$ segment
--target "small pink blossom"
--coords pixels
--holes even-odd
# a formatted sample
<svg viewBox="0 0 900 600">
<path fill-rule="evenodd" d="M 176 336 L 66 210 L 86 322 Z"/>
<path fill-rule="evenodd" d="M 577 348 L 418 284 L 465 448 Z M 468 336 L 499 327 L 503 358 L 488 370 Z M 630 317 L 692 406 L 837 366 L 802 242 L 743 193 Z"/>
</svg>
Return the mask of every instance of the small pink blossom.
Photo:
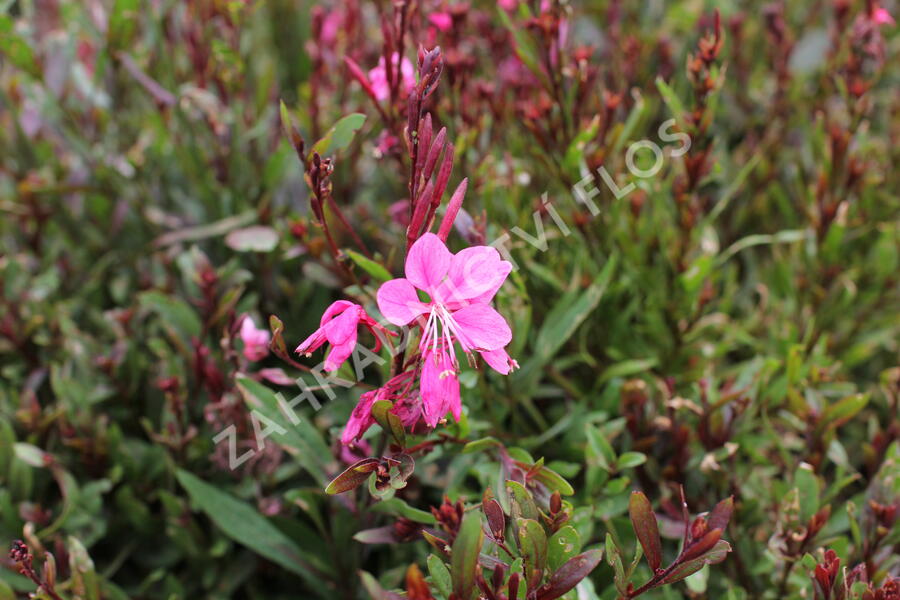
<svg viewBox="0 0 900 600">
<path fill-rule="evenodd" d="M 368 72 L 368 79 L 375 96 L 378 101 L 384 101 L 390 97 L 390 85 L 386 73 L 384 56 L 381 56 L 377 65 Z M 407 94 L 416 84 L 414 69 L 412 63 L 405 57 L 400 60 L 399 52 L 392 55 L 392 63 L 395 69 L 399 61 L 402 81 L 401 89 Z"/>
<path fill-rule="evenodd" d="M 358 327 L 360 322 L 376 336 L 376 353 L 380 348 L 380 340 L 375 331 L 383 331 L 382 327 L 370 317 L 360 305 L 344 300 L 333 302 L 322 315 L 319 328 L 296 348 L 295 352 L 308 356 L 327 342 L 332 347 L 325 360 L 324 371 L 335 371 L 350 357 L 357 343 Z"/>
<path fill-rule="evenodd" d="M 516 9 L 520 0 L 498 0 L 498 5 L 503 9 L 507 11 L 511 11 Z"/>
<path fill-rule="evenodd" d="M 244 344 L 243 353 L 246 358 L 251 361 L 259 361 L 266 357 L 269 353 L 268 344 L 271 338 L 270 332 L 266 330 L 257 328 L 252 318 L 248 315 L 244 317 L 241 325 L 240 336 Z"/>
<path fill-rule="evenodd" d="M 880 25 L 893 25 L 895 21 L 888 11 L 885 8 L 878 6 L 874 11 L 872 18 L 875 24 Z"/>
<path fill-rule="evenodd" d="M 387 320 L 398 326 L 403 326 L 422 317 L 424 323 L 420 349 L 448 348 L 455 362 L 454 342 L 458 342 L 466 354 L 496 351 L 505 347 L 511 341 L 511 330 L 503 317 L 492 308 L 489 304 L 511 270 L 512 264 L 501 259 L 496 248 L 485 246 L 473 246 L 452 255 L 436 234 L 426 233 L 411 246 L 405 265 L 406 277 L 388 281 L 379 288 L 377 298 L 379 308 Z M 417 290 L 423 291 L 431 297 L 426 303 L 419 300 Z"/>
<path fill-rule="evenodd" d="M 433 13 L 428 17 L 429 22 L 442 32 L 448 31 L 452 26 L 452 17 L 449 13 L 443 12 L 439 12 Z"/>
</svg>

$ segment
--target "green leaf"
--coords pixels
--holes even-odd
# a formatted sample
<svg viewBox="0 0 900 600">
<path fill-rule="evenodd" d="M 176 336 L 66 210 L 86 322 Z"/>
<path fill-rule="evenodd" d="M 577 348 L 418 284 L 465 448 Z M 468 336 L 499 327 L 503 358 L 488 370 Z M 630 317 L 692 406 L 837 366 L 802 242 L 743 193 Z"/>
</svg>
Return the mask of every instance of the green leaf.
<svg viewBox="0 0 900 600">
<path fill-rule="evenodd" d="M 519 550 L 524 560 L 526 581 L 540 581 L 547 562 L 548 543 L 545 531 L 537 521 L 530 519 L 518 519 L 518 534 Z"/>
<path fill-rule="evenodd" d="M 192 474 L 179 468 L 176 475 L 179 482 L 189 494 L 193 503 L 205 513 L 219 529 L 234 541 L 247 547 L 262 556 L 306 580 L 313 588 L 325 592 L 321 577 L 317 576 L 295 543 L 252 507 L 244 502 L 201 480 Z"/>
<path fill-rule="evenodd" d="M 383 282 L 392 279 L 391 273 L 381 264 L 353 250 L 348 249 L 343 251 L 351 258 L 351 260 L 368 274 L 377 280 Z"/>
<path fill-rule="evenodd" d="M 374 504 L 371 508 L 371 510 L 403 517 L 413 521 L 425 524 L 432 525 L 436 522 L 432 513 L 409 506 L 404 500 L 397 498 L 381 501 Z"/>
<path fill-rule="evenodd" d="M 352 141 L 356 133 L 363 125 L 366 119 L 366 115 L 359 113 L 353 113 L 342 118 L 313 146 L 312 151 L 317 153 L 322 156 L 329 154 L 334 154 L 348 146 Z"/>
<path fill-rule="evenodd" d="M 471 511 L 464 516 L 458 535 L 452 546 L 451 557 L 452 590 L 462 600 L 469 600 L 472 596 L 475 586 L 476 569 L 478 568 L 478 560 L 484 537 L 482 528 L 480 511 Z"/>
<path fill-rule="evenodd" d="M 558 491 L 563 495 L 573 495 L 575 492 L 574 488 L 559 474 L 545 466 L 541 466 L 532 476 L 533 479 L 545 485 L 550 491 Z"/>
<path fill-rule="evenodd" d="M 450 595 L 452 588 L 451 574 L 444 562 L 437 556 L 433 554 L 429 554 L 427 561 L 427 565 L 434 585 L 441 594 L 446 598 Z"/>
<path fill-rule="evenodd" d="M 139 299 L 141 306 L 148 310 L 155 312 L 161 317 L 165 326 L 173 328 L 187 341 L 200 335 L 202 327 L 201 321 L 193 309 L 181 299 L 177 299 L 158 291 L 149 291 L 141 293 Z"/>
<path fill-rule="evenodd" d="M 278 443 L 294 456 L 297 461 L 316 478 L 322 486 L 329 479 L 326 473 L 330 470 L 331 453 L 315 426 L 299 416 L 290 405 L 293 400 L 282 397 L 263 384 L 245 376 L 238 376 L 235 381 L 246 403 L 254 412 L 250 415 L 259 425 L 260 429 L 266 429 L 269 435 L 262 441 L 266 443 Z"/>
<path fill-rule="evenodd" d="M 618 470 L 636 467 L 646 462 L 647 458 L 643 453 L 635 452 L 626 452 L 619 456 L 616 465 Z"/>
<path fill-rule="evenodd" d="M 794 484 L 798 491 L 798 495 L 800 508 L 800 518 L 805 522 L 809 520 L 819 509 L 819 504 L 820 486 L 819 481 L 811 466 L 806 463 L 801 463 L 795 472 L 794 479 Z"/>
<path fill-rule="evenodd" d="M 581 550 L 581 541 L 580 536 L 575 528 L 570 525 L 565 525 L 550 537 L 548 544 L 548 565 L 552 572 L 560 568 L 563 564 L 576 555 Z"/>
<path fill-rule="evenodd" d="M 23 38 L 16 33 L 13 19 L 8 15 L 0 15 L 0 54 L 7 58 L 13 66 L 35 77 L 40 77 L 41 71 L 30 44 Z"/>
<path fill-rule="evenodd" d="M 495 437 L 487 437 L 469 442 L 463 447 L 462 452 L 464 454 L 480 452 L 493 448 L 503 446 Z"/>
<path fill-rule="evenodd" d="M 515 481 L 507 480 L 506 485 L 507 492 L 512 502 L 510 513 L 514 520 L 520 517 L 535 520 L 539 519 L 539 511 L 531 495 L 523 485 Z"/>
<path fill-rule="evenodd" d="M 679 125 L 684 125 L 683 120 L 687 114 L 685 107 L 678 96 L 670 86 L 665 81 L 662 77 L 657 77 L 656 82 L 656 86 L 666 104 L 672 112 Z"/>
<path fill-rule="evenodd" d="M 834 428 L 841 426 L 850 420 L 857 414 L 864 409 L 868 402 L 869 396 L 866 394 L 854 394 L 843 399 L 827 407 L 822 414 L 821 423 L 827 427 Z"/>
<path fill-rule="evenodd" d="M 590 423 L 586 423 L 585 427 L 585 431 L 588 442 L 585 454 L 586 461 L 594 461 L 602 467 L 605 471 L 610 472 L 613 470 L 613 465 L 616 465 L 617 459 L 615 452 L 611 445 L 597 428 Z"/>
<path fill-rule="evenodd" d="M 384 431 L 390 434 L 396 443 L 402 447 L 405 446 L 405 431 L 399 417 L 390 411 L 393 407 L 393 403 L 386 400 L 374 402 L 371 408 L 371 415 Z"/>
<path fill-rule="evenodd" d="M 514 383 L 521 389 L 529 389 L 533 387 L 543 372 L 543 368 L 579 327 L 597 307 L 616 269 L 617 260 L 614 255 L 606 263 L 600 273 L 589 287 L 580 293 L 571 292 L 563 296 L 554 306 L 547 316 L 539 331 L 534 347 L 534 354 L 514 376 Z"/>
</svg>

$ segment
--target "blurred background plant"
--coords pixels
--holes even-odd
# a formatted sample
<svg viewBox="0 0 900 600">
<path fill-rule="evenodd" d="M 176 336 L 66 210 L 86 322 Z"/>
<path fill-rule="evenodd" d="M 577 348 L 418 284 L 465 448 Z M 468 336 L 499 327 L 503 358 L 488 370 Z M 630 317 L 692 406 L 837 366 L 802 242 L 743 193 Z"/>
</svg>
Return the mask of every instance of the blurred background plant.
<svg viewBox="0 0 900 600">
<path fill-rule="evenodd" d="M 898 137 L 900 133 L 895 5 L 868 0 L 816 2 L 423 1 L 7 0 L 0 3 L 0 532 L 12 549 L 0 572 L 0 597 L 83 598 L 395 598 L 505 598 L 900 598 L 900 367 Z M 349 296 L 374 313 L 377 284 L 402 272 L 413 168 L 406 142 L 418 50 L 440 46 L 441 83 L 422 104 L 452 166 L 448 192 L 467 179 L 467 197 L 448 242 L 453 249 L 497 241 L 517 267 L 496 300 L 514 333 L 510 353 L 523 367 L 509 377 L 462 372 L 463 419 L 424 436 L 397 432 L 386 415 L 356 447 L 341 447 L 340 432 L 361 393 L 383 383 L 388 369 L 369 368 L 361 384 L 321 390 L 307 371 L 319 361 L 289 354 L 332 301 Z M 643 139 L 665 148 L 663 165 L 652 177 L 637 177 L 626 163 L 628 147 Z M 315 391 L 323 408 L 301 403 L 296 424 L 279 413 L 277 391 L 293 398 L 299 376 Z M 325 488 L 349 466 L 369 457 L 368 466 L 332 495 Z M 242 333 L 246 318 L 271 331 L 271 352 Z M 655 166 L 649 151 L 632 156 L 644 172 Z M 688 152 L 665 137 L 689 134 Z M 248 458 L 229 469 L 231 454 Z M 349 364 L 338 375 L 356 380 Z"/>
</svg>

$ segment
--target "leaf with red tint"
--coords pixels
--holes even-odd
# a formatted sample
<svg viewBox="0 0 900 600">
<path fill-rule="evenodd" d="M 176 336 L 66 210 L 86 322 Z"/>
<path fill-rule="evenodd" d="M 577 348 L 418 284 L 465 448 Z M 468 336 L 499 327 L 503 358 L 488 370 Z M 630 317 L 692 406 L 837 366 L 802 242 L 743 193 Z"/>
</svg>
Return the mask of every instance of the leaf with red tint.
<svg viewBox="0 0 900 600">
<path fill-rule="evenodd" d="M 682 554 L 681 559 L 687 561 L 695 558 L 703 554 L 715 546 L 721 537 L 722 529 L 714 529 L 707 532 L 699 539 L 694 541 Z"/>
<path fill-rule="evenodd" d="M 482 502 L 482 509 L 487 519 L 489 529 L 496 540 L 502 541 L 504 537 L 505 525 L 505 517 L 502 509 L 499 503 L 494 499 L 489 499 Z"/>
<path fill-rule="evenodd" d="M 581 581 L 590 574 L 600 562 L 602 557 L 602 550 L 596 549 L 581 554 L 569 560 L 553 573 L 547 583 L 537 590 L 536 600 L 553 600 L 562 596 L 572 589 Z"/>
<path fill-rule="evenodd" d="M 710 565 L 717 564 L 723 561 L 731 550 L 730 544 L 723 540 L 719 540 L 711 550 L 702 556 L 685 562 L 679 565 L 675 568 L 664 578 L 659 583 L 659 585 L 671 584 L 679 581 L 698 571 L 705 565 Z"/>
<path fill-rule="evenodd" d="M 408 600 L 435 600 L 431 593 L 421 571 L 417 565 L 413 564 L 408 569 L 406 575 L 406 588 Z"/>
<path fill-rule="evenodd" d="M 377 469 L 379 465 L 379 460 L 375 458 L 366 458 L 352 465 L 334 479 L 326 488 L 326 493 L 331 495 L 343 493 L 354 489 L 366 481 L 371 473 Z"/>
<path fill-rule="evenodd" d="M 734 504 L 733 496 L 719 502 L 713 509 L 707 517 L 707 521 L 709 529 L 719 529 L 725 531 L 732 515 Z"/>
<path fill-rule="evenodd" d="M 650 567 L 654 572 L 661 566 L 662 558 L 661 541 L 656 518 L 648 498 L 641 492 L 633 492 L 629 504 L 629 513 L 635 533 L 642 547 Z"/>
</svg>

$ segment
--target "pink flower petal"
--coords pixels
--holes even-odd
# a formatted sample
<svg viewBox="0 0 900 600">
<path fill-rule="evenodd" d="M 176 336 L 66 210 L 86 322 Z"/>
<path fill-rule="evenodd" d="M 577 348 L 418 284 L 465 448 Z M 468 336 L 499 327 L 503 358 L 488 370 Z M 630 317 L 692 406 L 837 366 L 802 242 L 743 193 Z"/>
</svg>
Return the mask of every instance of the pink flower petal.
<svg viewBox="0 0 900 600">
<path fill-rule="evenodd" d="M 378 390 L 373 390 L 362 394 L 357 405 L 352 412 L 343 432 L 341 438 L 342 444 L 349 444 L 362 436 L 375 421 L 371 414 L 371 408 L 376 398 L 376 394 Z"/>
<path fill-rule="evenodd" d="M 355 305 L 354 303 L 346 300 L 340 300 L 333 303 L 324 311 L 320 321 L 320 327 L 324 326 L 336 316 L 344 312 L 350 307 Z"/>
<path fill-rule="evenodd" d="M 488 304 L 507 277 L 512 268 L 511 262 L 502 260 L 497 249 L 489 246 L 474 246 L 462 250 L 453 256 L 446 280 L 440 284 L 437 294 L 442 301 L 451 305 L 456 304 L 461 306 L 467 303 Z"/>
<path fill-rule="evenodd" d="M 506 350 L 501 348 L 497 350 L 481 352 L 481 356 L 490 367 L 502 374 L 506 375 L 516 368 L 518 368 L 518 364 L 515 360 L 511 359 Z"/>
<path fill-rule="evenodd" d="M 295 350 L 296 353 L 303 354 L 307 354 L 316 350 L 320 347 L 327 341 L 322 328 L 319 328 L 303 341 L 298 346 Z"/>
<path fill-rule="evenodd" d="M 450 29 L 452 25 L 452 18 L 449 13 L 441 12 L 430 14 L 428 19 L 431 24 L 441 31 L 446 31 Z"/>
<path fill-rule="evenodd" d="M 399 278 L 388 281 L 381 285 L 377 293 L 377 303 L 380 311 L 387 320 L 398 327 L 408 324 L 420 315 L 428 311 L 428 307 L 419 300 L 414 287 L 407 279 Z"/>
<path fill-rule="evenodd" d="M 432 233 L 426 233 L 413 244 L 407 257 L 405 267 L 406 278 L 416 287 L 434 296 L 434 292 L 447 274 L 452 260 L 452 255 L 438 236 Z"/>
<path fill-rule="evenodd" d="M 512 334 L 508 324 L 502 316 L 491 307 L 485 304 L 473 304 L 462 308 L 451 314 L 458 328 L 462 344 L 478 350 L 487 351 L 497 350 L 506 346 L 512 340 Z"/>
<path fill-rule="evenodd" d="M 333 345 L 326 357 L 324 364 L 324 371 L 331 372 L 338 370 L 343 363 L 350 357 L 356 345 L 356 333 L 354 329 L 352 338 L 343 343 L 339 344 Z"/>
<path fill-rule="evenodd" d="M 436 353 L 426 352 L 424 356 L 420 384 L 420 392 L 422 397 L 425 422 L 430 427 L 435 427 L 440 419 L 450 410 L 458 421 L 460 408 L 459 383 L 454 366 L 445 349 Z"/>
<path fill-rule="evenodd" d="M 352 337 L 355 343 L 356 336 L 360 315 L 359 306 L 353 305 L 337 317 L 324 324 L 322 328 L 329 342 L 334 345 L 343 344 Z"/>
<path fill-rule="evenodd" d="M 881 25 L 893 25 L 895 22 L 893 18 L 890 14 L 886 9 L 882 7 L 878 7 L 874 13 L 873 19 L 876 24 Z"/>
</svg>

